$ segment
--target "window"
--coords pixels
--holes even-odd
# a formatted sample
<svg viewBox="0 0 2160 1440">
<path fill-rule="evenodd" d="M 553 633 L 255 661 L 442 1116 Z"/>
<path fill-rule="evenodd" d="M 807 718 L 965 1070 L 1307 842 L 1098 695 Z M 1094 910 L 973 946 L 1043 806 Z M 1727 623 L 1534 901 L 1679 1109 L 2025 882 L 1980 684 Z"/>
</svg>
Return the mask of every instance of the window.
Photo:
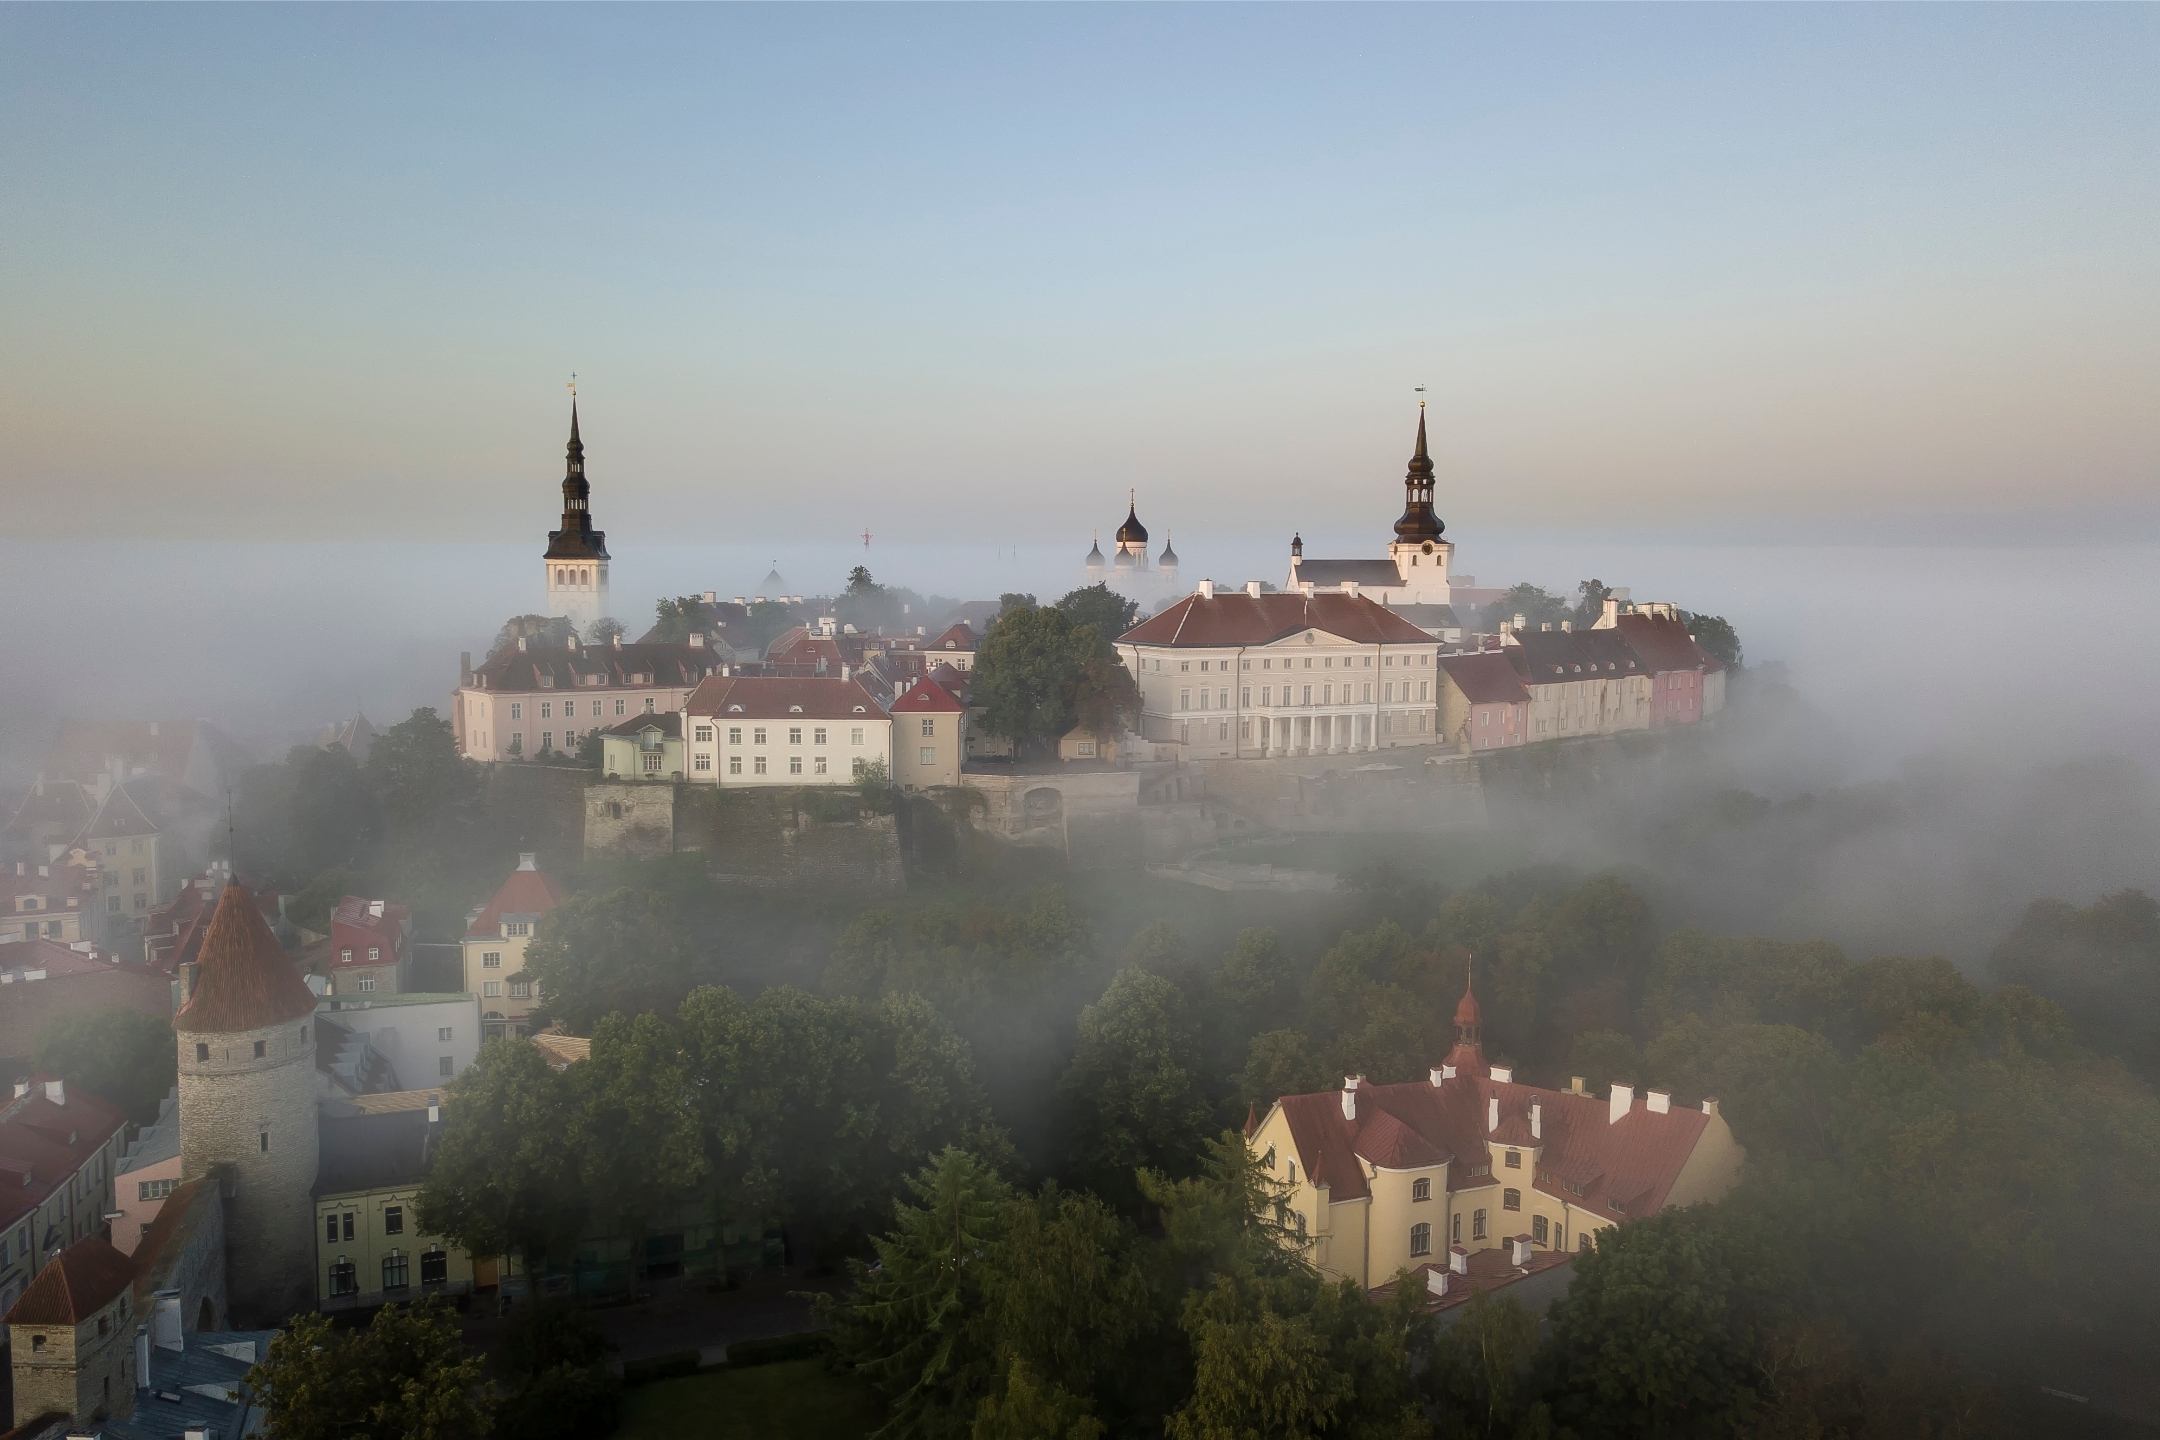
<svg viewBox="0 0 2160 1440">
<path fill-rule="evenodd" d="M 921 719 L 921 736 L 930 737 L 935 734 L 935 717 L 926 716 Z"/>
<path fill-rule="evenodd" d="M 1548 1220 L 1544 1215 L 1533 1216 L 1532 1225 L 1532 1237 L 1534 1242 L 1539 1245 L 1544 1245 L 1548 1243 L 1549 1237 Z"/>
<path fill-rule="evenodd" d="M 1513 1149 L 1505 1151 L 1504 1162 L 1506 1168 L 1521 1169 L 1521 1151 Z"/>
<path fill-rule="evenodd" d="M 697 725 L 694 730 L 695 739 L 700 743 L 708 743 L 712 741 L 714 736 L 713 726 L 708 725 Z"/>
<path fill-rule="evenodd" d="M 1588 1231 L 1579 1233 L 1577 1248 L 1579 1252 L 1588 1252 L 1591 1247 L 1591 1235 Z"/>
<path fill-rule="evenodd" d="M 1249 686 L 1241 686 L 1239 692 L 1239 703 L 1241 708 L 1249 708 L 1251 704 L 1251 690 Z"/>
<path fill-rule="evenodd" d="M 827 757 L 820 755 L 814 759 L 814 774 L 822 776 L 828 774 L 828 762 Z"/>
<path fill-rule="evenodd" d="M 1288 1180 L 1293 1185 L 1297 1183 L 1297 1168 L 1295 1160 L 1287 1162 Z"/>
<path fill-rule="evenodd" d="M 741 756 L 729 756 L 728 771 L 730 775 L 740 775 L 742 771 Z"/>
<path fill-rule="evenodd" d="M 453 1056 L 441 1056 L 438 1060 L 438 1075 L 442 1078 L 451 1078 L 454 1073 L 454 1067 Z"/>
<path fill-rule="evenodd" d="M 1503 1191 L 1503 1208 L 1507 1211 L 1519 1211 L 1521 1207 L 1521 1193 L 1519 1189 L 1510 1188 Z"/>
<path fill-rule="evenodd" d="M 851 746 L 860 747 L 864 744 L 865 730 L 861 727 L 851 727 Z"/>
<path fill-rule="evenodd" d="M 656 750 L 642 752 L 641 756 L 642 772 L 648 774 L 656 774 L 660 772 L 663 759 L 663 753 Z"/>
<path fill-rule="evenodd" d="M 357 1293 L 356 1267 L 351 1261 L 341 1257 L 329 1269 L 329 1288 L 331 1296 L 345 1296 Z"/>
<path fill-rule="evenodd" d="M 793 745 L 800 745 L 802 741 L 803 729 L 797 725 L 788 729 L 788 744 Z"/>
<path fill-rule="evenodd" d="M 336 1243 L 339 1238 L 339 1222 L 337 1214 L 330 1214 L 325 1217 L 325 1240 L 329 1243 Z"/>
<path fill-rule="evenodd" d="M 1411 1196 L 1412 1202 L 1425 1202 L 1431 1199 L 1431 1181 L 1427 1178 L 1418 1178 L 1412 1182 Z"/>
<path fill-rule="evenodd" d="M 207 1062 L 209 1058 L 209 1046 L 205 1043 L 198 1042 L 195 1047 L 196 1054 L 195 1058 L 199 1062 Z"/>
<path fill-rule="evenodd" d="M 711 756 L 701 753 L 694 757 L 694 770 L 698 772 L 709 772 L 711 768 Z"/>
<path fill-rule="evenodd" d="M 1462 1238 L 1462 1217 L 1459 1213 L 1451 1217 L 1451 1243 L 1460 1245 Z"/>
<path fill-rule="evenodd" d="M 408 1258 L 401 1252 L 394 1251 L 382 1260 L 383 1287 L 385 1291 L 406 1289 L 408 1285 Z"/>
<path fill-rule="evenodd" d="M 376 977 L 372 975 L 363 975 L 358 978 L 357 989 L 362 992 L 372 992 L 376 987 Z"/>
<path fill-rule="evenodd" d="M 253 1052 L 254 1058 L 264 1058 L 266 1055 L 266 1041 L 258 1040 L 253 1043 Z"/>
<path fill-rule="evenodd" d="M 752 732 L 753 742 L 755 744 L 762 745 L 766 743 L 766 732 L 764 727 L 754 727 Z"/>
<path fill-rule="evenodd" d="M 1302 698 L 1301 703 L 1307 705 L 1312 704 L 1312 688 L 1310 685 L 1302 686 Z"/>
<path fill-rule="evenodd" d="M 341 964 L 348 964 L 352 963 L 353 957 L 353 949 L 346 947 L 340 950 L 339 958 Z"/>
<path fill-rule="evenodd" d="M 483 994 L 487 998 L 499 998 L 502 993 L 502 982 L 498 980 L 486 980 L 484 984 Z"/>
<path fill-rule="evenodd" d="M 742 743 L 742 727 L 729 727 L 728 734 L 728 743 L 732 745 L 738 745 Z"/>
<path fill-rule="evenodd" d="M 1217 709 L 1229 709 L 1229 691 L 1226 687 L 1217 691 Z"/>
<path fill-rule="evenodd" d="M 370 946 L 368 953 L 368 959 L 370 964 L 379 963 L 381 958 L 381 950 L 379 946 Z"/>
<path fill-rule="evenodd" d="M 1178 709 L 1186 710 L 1191 708 L 1190 689 L 1181 689 L 1179 692 Z"/>
<path fill-rule="evenodd" d="M 526 999 L 531 997 L 532 982 L 526 979 L 514 979 L 509 982 L 509 998 Z"/>
<path fill-rule="evenodd" d="M 514 721 L 523 719 L 522 710 L 522 702 L 512 702 L 510 708 L 510 718 Z"/>
<path fill-rule="evenodd" d="M 263 1129 L 258 1132 L 259 1153 L 270 1153 L 270 1135 L 268 1129 Z"/>
<path fill-rule="evenodd" d="M 490 969 L 499 968 L 502 960 L 501 952 L 490 951 L 483 953 L 482 960 L 483 968 Z"/>
<path fill-rule="evenodd" d="M 544 719 L 551 718 L 552 714 L 552 706 L 551 702 L 543 701 L 540 704 L 539 716 Z"/>
<path fill-rule="evenodd" d="M 924 767 L 929 767 L 936 764 L 936 752 L 934 747 L 925 746 L 918 749 L 918 764 Z"/>
<path fill-rule="evenodd" d="M 799 775 L 803 773 L 803 757 L 792 754 L 789 758 L 789 774 L 794 775 Z"/>
<path fill-rule="evenodd" d="M 420 1278 L 423 1286 L 438 1286 L 447 1283 L 447 1253 L 439 1248 L 423 1252 L 420 1262 Z"/>
<path fill-rule="evenodd" d="M 612 712 L 615 717 L 623 717 L 626 712 L 626 701 L 619 697 L 613 700 Z"/>
<path fill-rule="evenodd" d="M 1412 1226 L 1410 1232 L 1410 1252 L 1412 1256 L 1430 1255 L 1431 1249 L 1431 1227 L 1429 1223 L 1419 1223 Z"/>
<path fill-rule="evenodd" d="M 655 701 L 651 698 L 646 698 L 643 703 L 643 713 L 651 714 L 655 712 Z"/>
<path fill-rule="evenodd" d="M 403 1207 L 399 1205 L 385 1206 L 383 1213 L 383 1231 L 387 1235 L 403 1234 Z"/>
<path fill-rule="evenodd" d="M 822 746 L 827 743 L 827 729 L 821 726 L 812 729 L 813 745 Z"/>
<path fill-rule="evenodd" d="M 756 775 L 763 775 L 767 773 L 767 758 L 761 755 L 754 758 L 753 770 Z"/>
<path fill-rule="evenodd" d="M 540 748 L 543 752 L 553 749 L 553 731 L 544 729 L 541 733 Z"/>
<path fill-rule="evenodd" d="M 165 1198 L 171 1194 L 177 1183 L 173 1178 L 138 1182 L 138 1198 L 142 1201 L 160 1200 Z"/>
<path fill-rule="evenodd" d="M 1473 1240 L 1482 1240 L 1486 1238 L 1487 1222 L 1487 1211 L 1481 1207 L 1473 1212 L 1472 1235 Z"/>
</svg>

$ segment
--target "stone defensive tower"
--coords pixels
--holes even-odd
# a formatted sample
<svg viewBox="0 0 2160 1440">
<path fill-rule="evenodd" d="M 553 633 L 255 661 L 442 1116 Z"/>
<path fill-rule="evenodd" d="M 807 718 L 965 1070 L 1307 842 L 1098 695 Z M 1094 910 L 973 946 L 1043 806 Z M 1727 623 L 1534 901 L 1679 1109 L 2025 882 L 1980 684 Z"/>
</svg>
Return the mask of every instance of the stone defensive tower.
<svg viewBox="0 0 2160 1440">
<path fill-rule="evenodd" d="M 246 888 L 229 882 L 218 900 L 174 1026 L 178 1041 L 178 1094 L 184 1180 L 217 1173 L 226 1197 L 228 1294 L 235 1321 L 265 1327 L 314 1306 L 313 1187 L 318 1174 L 319 1144 L 315 1082 L 315 996 L 280 947 Z"/>
</svg>

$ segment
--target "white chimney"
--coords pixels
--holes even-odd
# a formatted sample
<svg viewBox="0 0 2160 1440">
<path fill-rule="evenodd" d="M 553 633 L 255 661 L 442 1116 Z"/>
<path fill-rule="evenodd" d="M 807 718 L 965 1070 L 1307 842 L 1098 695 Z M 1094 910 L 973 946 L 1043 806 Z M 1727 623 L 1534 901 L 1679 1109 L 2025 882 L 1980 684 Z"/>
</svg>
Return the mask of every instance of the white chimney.
<svg viewBox="0 0 2160 1440">
<path fill-rule="evenodd" d="M 1551 621 L 1542 621 L 1539 626 L 1540 632 L 1550 632 L 1554 629 Z"/>
<path fill-rule="evenodd" d="M 379 898 L 368 902 L 368 913 L 371 918 L 382 918 L 384 914 L 385 902 Z"/>
<path fill-rule="evenodd" d="M 1513 628 L 1517 633 L 1527 628 L 1527 620 L 1525 614 L 1518 612 L 1513 617 Z"/>
<path fill-rule="evenodd" d="M 1436 1268 L 1426 1272 L 1428 1294 L 1436 1298 L 1445 1297 L 1448 1292 L 1450 1270 Z"/>
<path fill-rule="evenodd" d="M 1429 1072 L 1429 1080 L 1432 1087 L 1439 1088 L 1448 1076 L 1447 1067 L 1430 1067 Z"/>
<path fill-rule="evenodd" d="M 1356 1093 L 1361 1077 L 1357 1076 L 1345 1076 L 1340 1098 L 1342 1110 L 1345 1119 L 1354 1121 L 1356 1117 Z"/>
<path fill-rule="evenodd" d="M 1720 1115 L 1719 1100 L 1707 1096 L 1702 1102 L 1701 1108 L 1705 1115 L 1714 1118 Z"/>
<path fill-rule="evenodd" d="M 1252 598 L 1259 598 L 1262 594 L 1262 583 L 1258 581 L 1248 581 L 1245 586 L 1245 593 Z"/>
<path fill-rule="evenodd" d="M 135 1359 L 135 1385 L 139 1388 L 153 1388 L 150 1337 L 148 1324 L 138 1324 L 134 1337 Z"/>
<path fill-rule="evenodd" d="M 711 590 L 706 590 L 701 593 L 701 597 L 704 602 L 709 605 L 716 602 L 716 592 Z"/>
<path fill-rule="evenodd" d="M 528 650 L 527 638 L 523 635 L 519 635 L 516 641 L 516 648 L 521 652 Z"/>
<path fill-rule="evenodd" d="M 1343 582 L 1342 589 L 1347 596 L 1355 598 L 1359 595 L 1359 582 L 1355 580 L 1348 580 Z"/>
<path fill-rule="evenodd" d="M 441 1113 L 439 1104 L 432 1103 L 427 1106 L 427 1122 L 431 1125 L 440 1123 Z"/>
<path fill-rule="evenodd" d="M 612 648 L 619 650 L 622 646 L 623 641 L 621 632 L 617 631 L 611 635 L 610 640 Z"/>
<path fill-rule="evenodd" d="M 176 1288 L 154 1292 L 150 1317 L 151 1339 L 158 1348 L 176 1351 L 184 1349 L 184 1332 L 181 1306 L 182 1292 Z"/>
<path fill-rule="evenodd" d="M 64 1079 L 47 1079 L 44 1083 L 44 1093 L 47 1100 L 56 1106 L 65 1106 L 66 1098 Z"/>
<path fill-rule="evenodd" d="M 516 869 L 523 871 L 537 871 L 537 857 L 536 852 L 520 852 Z"/>
<path fill-rule="evenodd" d="M 15 1082 L 13 1090 L 13 1097 L 17 1099 L 25 1098 L 30 1092 L 30 1082 L 26 1079 L 20 1079 Z"/>
<path fill-rule="evenodd" d="M 1596 628 L 1615 629 L 1619 611 L 1620 600 L 1616 595 L 1608 594 L 1602 602 L 1602 612 Z"/>
<path fill-rule="evenodd" d="M 1452 1245 L 1449 1250 L 1448 1268 L 1453 1274 L 1467 1275 L 1468 1252 L 1462 1245 Z"/>
<path fill-rule="evenodd" d="M 1215 585 L 1211 579 L 1203 579 L 1198 582 L 1197 592 L 1202 599 L 1215 599 Z"/>
<path fill-rule="evenodd" d="M 1529 1110 L 1530 1126 L 1533 1139 L 1542 1139 L 1542 1106 L 1540 1102 L 1533 1101 Z"/>
<path fill-rule="evenodd" d="M 1440 1075 L 1443 1080 L 1455 1078 L 1456 1072 L 1455 1068 L 1449 1064 L 1443 1064 L 1440 1068 Z"/>
<path fill-rule="evenodd" d="M 1510 1240 L 1510 1262 L 1517 1267 L 1522 1267 L 1527 1265 L 1531 1255 L 1532 1247 L 1531 1237 L 1527 1235 L 1517 1235 Z"/>
<path fill-rule="evenodd" d="M 1652 1089 L 1646 1092 L 1647 1108 L 1651 1114 L 1666 1114 L 1670 1111 L 1671 1096 L 1669 1092 Z"/>
<path fill-rule="evenodd" d="M 1500 1083 L 1512 1083 L 1512 1067 L 1490 1066 L 1489 1071 L 1490 1079 Z"/>
<path fill-rule="evenodd" d="M 689 633 L 688 642 L 692 648 L 703 648 L 705 644 L 705 635 L 701 632 L 693 631 Z"/>
<path fill-rule="evenodd" d="M 850 678 L 851 668 L 848 664 L 842 664 L 840 672 L 840 680 L 845 681 Z"/>
<path fill-rule="evenodd" d="M 747 607 L 747 600 L 745 596 L 739 595 L 732 597 L 731 604 L 738 607 Z"/>
<path fill-rule="evenodd" d="M 1632 1085 L 1615 1083 L 1611 1087 L 1609 1097 L 1609 1111 L 1608 1124 L 1615 1124 L 1628 1113 L 1632 1106 L 1634 1094 Z"/>
<path fill-rule="evenodd" d="M 1497 1130 L 1499 1123 L 1499 1098 L 1495 1096 L 1489 1096 L 1487 1110 L 1487 1129 L 1489 1133 Z"/>
<path fill-rule="evenodd" d="M 1569 1089 L 1568 1093 L 1580 1096 L 1587 1094 L 1585 1076 L 1576 1075 L 1570 1077 Z"/>
<path fill-rule="evenodd" d="M 1559 622 L 1559 629 L 1565 633 L 1572 633 L 1572 619 L 1564 619 Z"/>
</svg>

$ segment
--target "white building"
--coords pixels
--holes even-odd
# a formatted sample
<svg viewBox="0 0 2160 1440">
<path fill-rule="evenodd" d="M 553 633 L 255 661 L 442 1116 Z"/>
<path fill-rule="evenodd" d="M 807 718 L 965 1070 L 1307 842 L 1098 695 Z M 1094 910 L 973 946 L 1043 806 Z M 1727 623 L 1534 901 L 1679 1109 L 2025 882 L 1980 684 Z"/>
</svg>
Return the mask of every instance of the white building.
<svg viewBox="0 0 2160 1440">
<path fill-rule="evenodd" d="M 892 774 L 892 720 L 875 696 L 843 667 L 839 677 L 710 676 L 696 687 L 683 708 L 685 777 L 688 782 L 736 786 L 853 784 L 872 763 Z"/>
<path fill-rule="evenodd" d="M 1345 592 L 1264 594 L 1256 581 L 1241 591 L 1218 592 L 1212 582 L 1202 581 L 1197 591 L 1119 637 L 1116 650 L 1137 681 L 1142 697 L 1141 736 L 1158 759 L 1197 759 L 1352 753 L 1435 742 L 1439 641 L 1350 586 Z"/>
<path fill-rule="evenodd" d="M 413 1090 L 449 1084 L 475 1061 L 482 1040 L 480 1002 L 476 995 L 455 993 L 405 993 L 376 996 L 324 997 L 317 1012 L 351 1033 L 365 1036 L 377 1054 L 387 1060 L 394 1072 L 396 1090 Z"/>
<path fill-rule="evenodd" d="M 1306 559 L 1301 536 L 1293 536 L 1286 589 L 1313 592 L 1350 591 L 1368 596 L 1384 605 L 1448 607 L 1452 593 L 1449 572 L 1454 546 L 1443 538 L 1444 526 L 1433 506 L 1435 467 L 1428 453 L 1424 408 L 1421 400 L 1415 446 L 1404 481 L 1405 506 L 1384 559 Z M 1429 632 L 1452 628 L 1450 617 L 1420 616 Z"/>
</svg>

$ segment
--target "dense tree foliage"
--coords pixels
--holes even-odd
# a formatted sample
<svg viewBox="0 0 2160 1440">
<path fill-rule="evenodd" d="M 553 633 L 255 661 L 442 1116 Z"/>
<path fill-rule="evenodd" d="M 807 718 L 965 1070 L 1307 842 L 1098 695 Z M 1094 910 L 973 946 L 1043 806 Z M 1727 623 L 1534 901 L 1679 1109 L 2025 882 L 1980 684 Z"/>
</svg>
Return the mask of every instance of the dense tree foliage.
<svg viewBox="0 0 2160 1440">
<path fill-rule="evenodd" d="M 60 1076 L 68 1085 L 99 1096 L 121 1109 L 132 1123 L 146 1126 L 156 1119 L 161 1101 L 175 1084 L 177 1069 L 176 1051 L 171 1023 L 133 1010 L 115 1008 L 61 1015 L 48 1026 L 40 1038 L 35 1057 L 36 1070 Z"/>
<path fill-rule="evenodd" d="M 1138 621 L 1140 608 L 1137 602 L 1112 590 L 1104 583 L 1098 582 L 1069 592 L 1056 602 L 1056 608 L 1065 614 L 1075 627 L 1090 627 L 1105 640 L 1113 642 Z"/>
<path fill-rule="evenodd" d="M 1078 623 L 1062 603 L 1054 606 L 1022 605 L 1002 612 L 980 644 L 971 691 L 970 702 L 981 706 L 985 731 L 1013 740 L 1023 753 L 1043 753 L 1076 724 L 1086 724 L 1098 738 L 1113 738 L 1138 720 L 1139 698 L 1136 684 L 1110 648 L 1115 635 L 1106 635 L 1093 623 Z M 1075 603 L 1082 614 L 1103 610 L 1102 602 L 1089 597 Z"/>
<path fill-rule="evenodd" d="M 269 1440 L 348 1440 L 355 1435 L 407 1437 L 411 1440 L 474 1440 L 492 1433 L 492 1409 L 483 1391 L 480 1361 L 465 1357 L 455 1313 L 438 1300 L 420 1304 L 385 1306 L 364 1329 L 338 1328 L 323 1314 L 303 1315 L 272 1339 L 266 1359 L 250 1371 L 250 1382 L 265 1406 Z"/>
</svg>

